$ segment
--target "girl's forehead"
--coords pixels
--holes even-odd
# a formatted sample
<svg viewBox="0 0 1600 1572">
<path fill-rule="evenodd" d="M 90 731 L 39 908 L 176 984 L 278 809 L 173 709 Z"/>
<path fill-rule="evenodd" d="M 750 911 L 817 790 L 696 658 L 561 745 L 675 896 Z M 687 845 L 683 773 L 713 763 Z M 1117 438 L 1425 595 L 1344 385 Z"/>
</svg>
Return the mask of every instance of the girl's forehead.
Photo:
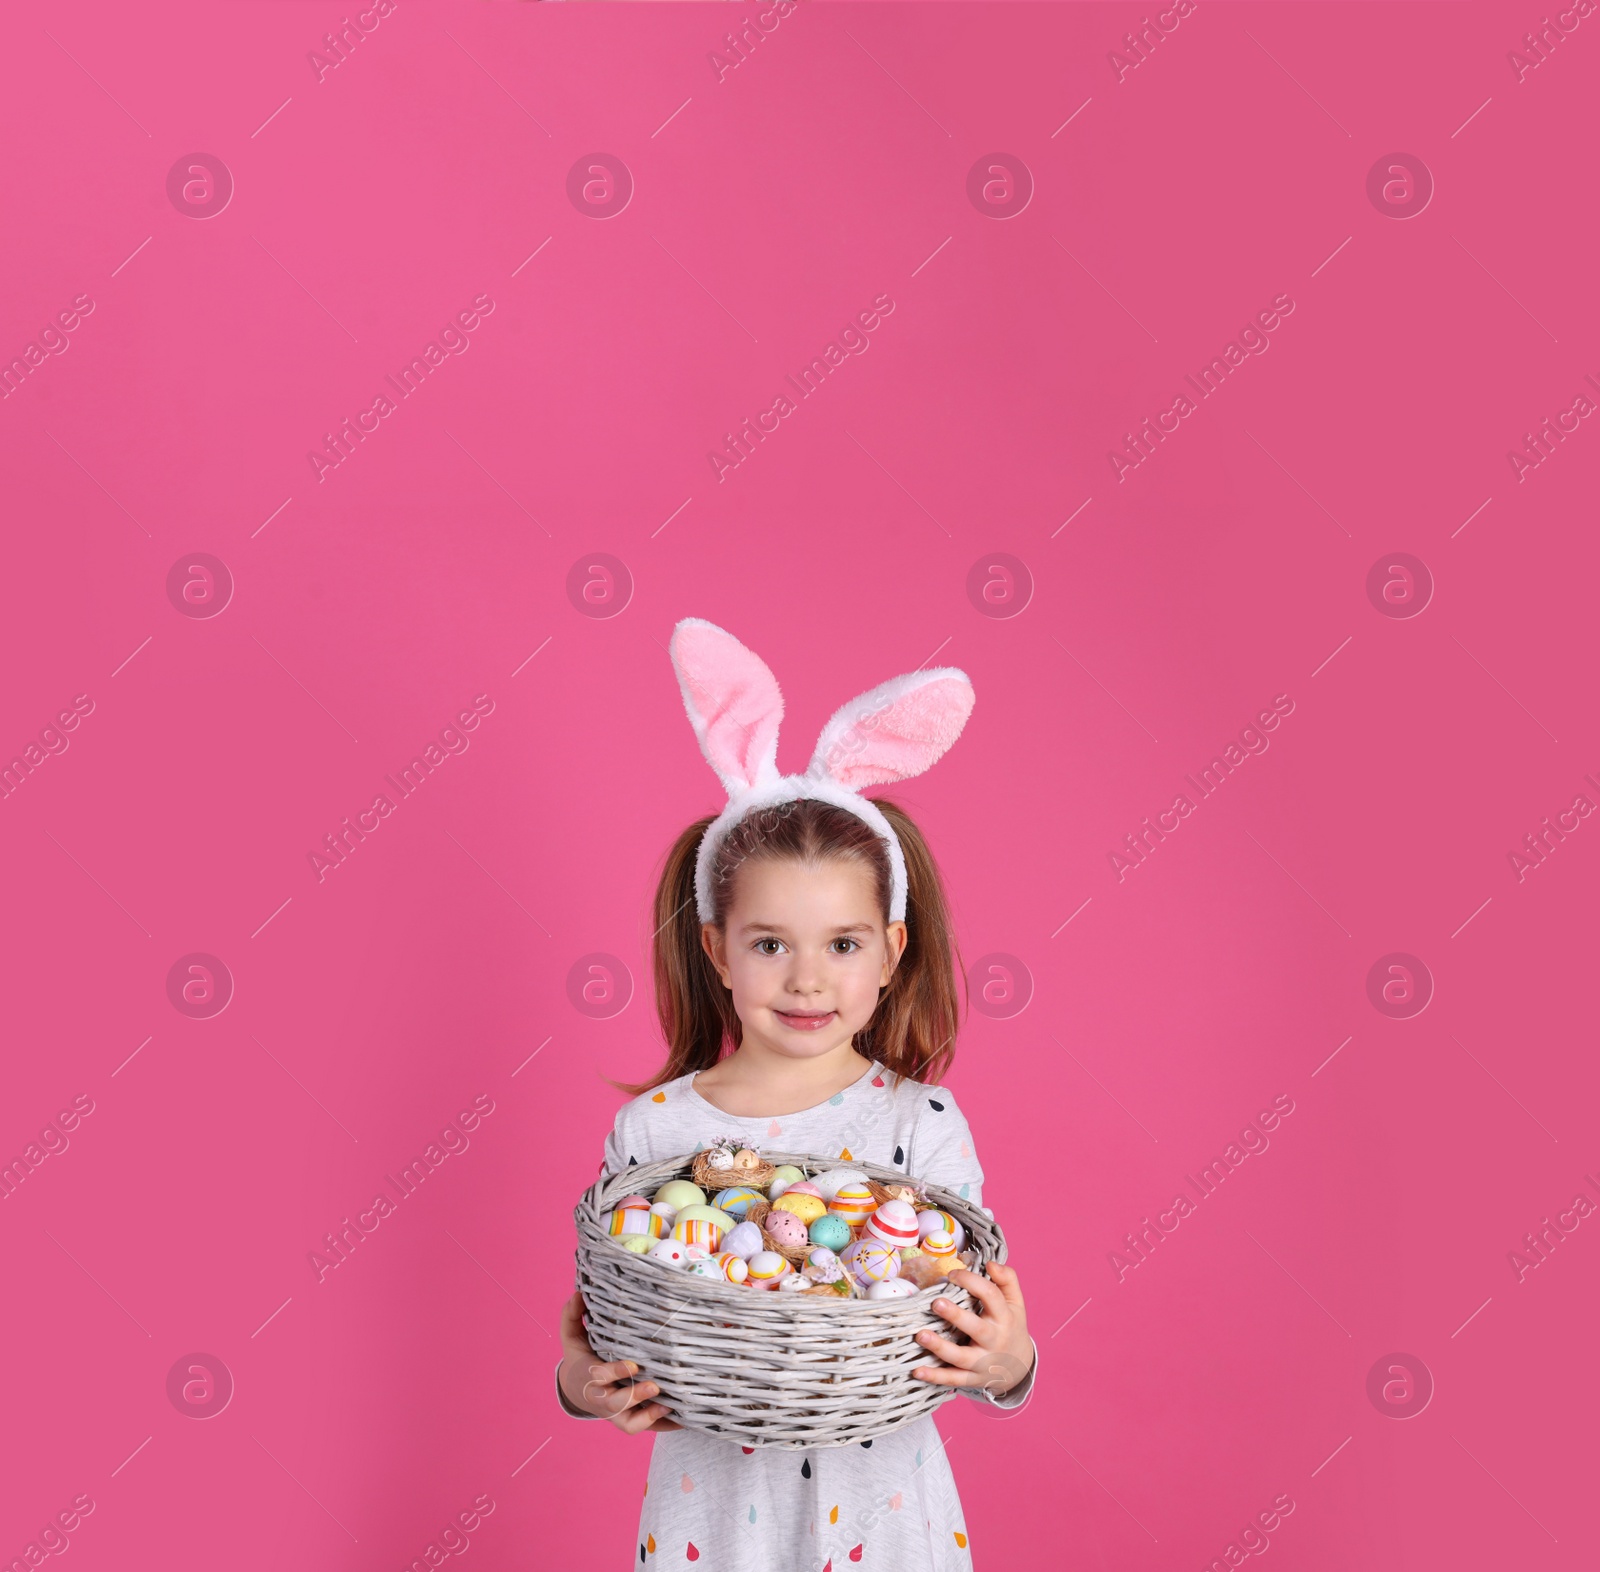
<svg viewBox="0 0 1600 1572">
<path fill-rule="evenodd" d="M 831 858 L 816 863 L 787 858 L 748 859 L 737 871 L 729 918 L 747 919 L 755 915 L 770 921 L 815 922 L 830 925 L 882 922 L 876 900 L 877 892 L 871 870 L 859 860 Z"/>
</svg>

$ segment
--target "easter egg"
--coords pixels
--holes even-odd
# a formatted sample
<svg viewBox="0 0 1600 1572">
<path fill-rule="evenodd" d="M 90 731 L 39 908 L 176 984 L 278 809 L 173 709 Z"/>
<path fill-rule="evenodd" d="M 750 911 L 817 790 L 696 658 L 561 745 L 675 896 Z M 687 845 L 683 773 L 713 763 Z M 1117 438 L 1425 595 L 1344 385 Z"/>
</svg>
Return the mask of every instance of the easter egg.
<svg viewBox="0 0 1600 1572">
<path fill-rule="evenodd" d="M 717 1264 L 713 1257 L 689 1262 L 685 1269 L 687 1275 L 725 1283 L 727 1280 L 721 1268 Z"/>
<path fill-rule="evenodd" d="M 686 1266 L 690 1259 L 686 1246 L 681 1242 L 669 1238 L 657 1241 L 650 1249 L 647 1258 L 658 1262 L 665 1266 L 676 1269 L 680 1269 Z"/>
<path fill-rule="evenodd" d="M 917 1215 L 912 1207 L 903 1200 L 891 1199 L 879 1206 L 866 1223 L 866 1234 L 897 1248 L 917 1242 L 919 1236 Z"/>
<path fill-rule="evenodd" d="M 821 1198 L 821 1193 L 814 1183 L 808 1180 L 803 1180 L 787 1187 L 784 1193 L 790 1195 L 809 1195 Z"/>
<path fill-rule="evenodd" d="M 624 1249 L 640 1254 L 648 1254 L 653 1248 L 656 1241 L 652 1236 L 645 1234 L 635 1234 L 623 1237 L 618 1241 Z"/>
<path fill-rule="evenodd" d="M 776 1285 L 777 1292 L 802 1292 L 813 1286 L 804 1276 L 792 1273 L 779 1279 Z"/>
<path fill-rule="evenodd" d="M 675 1217 L 677 1208 L 665 1202 L 654 1202 L 649 1209 L 652 1213 L 662 1219 L 664 1226 L 663 1232 L 670 1231 L 670 1227 Z"/>
<path fill-rule="evenodd" d="M 690 1205 L 703 1205 L 706 1201 L 706 1195 L 698 1186 L 687 1180 L 677 1179 L 668 1181 L 658 1188 L 653 1197 L 655 1203 L 665 1203 L 677 1209 Z"/>
<path fill-rule="evenodd" d="M 734 1254 L 746 1260 L 766 1248 L 761 1231 L 757 1224 L 747 1220 L 739 1223 L 727 1233 L 722 1241 L 723 1250 Z"/>
<path fill-rule="evenodd" d="M 860 1170 L 848 1168 L 836 1168 L 818 1175 L 811 1181 L 816 1187 L 823 1199 L 831 1202 L 840 1188 L 847 1184 L 864 1184 L 867 1178 L 866 1174 Z"/>
<path fill-rule="evenodd" d="M 819 1196 L 802 1193 L 791 1187 L 773 1206 L 773 1212 L 784 1211 L 794 1214 L 803 1224 L 808 1225 L 828 1212 L 827 1204 Z"/>
<path fill-rule="evenodd" d="M 747 1187 L 731 1187 L 721 1191 L 715 1196 L 713 1206 L 727 1213 L 736 1221 L 744 1221 L 750 1206 L 763 1199 L 759 1192 Z"/>
<path fill-rule="evenodd" d="M 778 1167 L 767 1187 L 767 1196 L 774 1201 L 788 1189 L 792 1184 L 803 1181 L 805 1177 L 804 1171 L 796 1166 L 786 1164 Z"/>
<path fill-rule="evenodd" d="M 816 1219 L 810 1226 L 808 1233 L 812 1244 L 825 1247 L 832 1252 L 842 1250 L 851 1240 L 851 1227 L 841 1218 L 830 1213 Z"/>
<path fill-rule="evenodd" d="M 762 1225 L 770 1238 L 786 1249 L 798 1249 L 808 1242 L 806 1224 L 792 1212 L 774 1209 L 767 1214 Z"/>
<path fill-rule="evenodd" d="M 875 1282 L 885 1281 L 898 1276 L 900 1272 L 900 1263 L 894 1248 L 878 1240 L 862 1238 L 849 1245 L 840 1257 L 842 1266 L 860 1286 L 865 1287 Z"/>
<path fill-rule="evenodd" d="M 725 1231 L 733 1227 L 736 1219 L 723 1210 L 709 1204 L 692 1204 L 678 1209 L 674 1219 L 675 1223 L 690 1219 L 701 1219 L 713 1222 Z"/>
<path fill-rule="evenodd" d="M 918 1290 L 915 1284 L 903 1278 L 896 1277 L 888 1280 L 872 1283 L 865 1291 L 865 1297 L 869 1300 L 893 1299 L 914 1297 Z"/>
<path fill-rule="evenodd" d="M 950 1233 L 958 1250 L 964 1241 L 964 1230 L 962 1224 L 949 1212 L 937 1209 L 929 1209 L 919 1213 L 917 1218 L 919 1235 L 925 1237 L 932 1232 L 941 1231 Z"/>
<path fill-rule="evenodd" d="M 749 1270 L 748 1281 L 752 1287 L 770 1288 L 781 1278 L 791 1273 L 793 1269 L 785 1257 L 771 1250 L 763 1250 L 751 1257 L 748 1266 Z"/>
<path fill-rule="evenodd" d="M 635 1194 L 624 1197 L 616 1203 L 616 1209 L 620 1210 L 625 1208 L 634 1207 L 648 1210 L 651 1204 L 648 1198 L 639 1194 Z"/>
<path fill-rule="evenodd" d="M 725 1280 L 730 1283 L 737 1284 L 743 1283 L 748 1276 L 748 1264 L 742 1257 L 729 1252 L 723 1252 L 713 1258 Z"/>
<path fill-rule="evenodd" d="M 718 1224 L 708 1218 L 698 1217 L 686 1217 L 681 1214 L 672 1227 L 671 1237 L 675 1240 L 702 1248 L 709 1252 L 716 1252 L 721 1245 L 725 1230 Z"/>
<path fill-rule="evenodd" d="M 833 1196 L 829 1205 L 829 1213 L 840 1217 L 853 1227 L 866 1222 L 876 1209 L 877 1204 L 870 1190 L 865 1183 L 852 1183 L 841 1186 Z"/>
<path fill-rule="evenodd" d="M 637 1235 L 653 1238 L 660 1238 L 666 1230 L 663 1219 L 650 1211 L 638 1208 L 617 1209 L 609 1214 L 606 1223 L 609 1234 L 614 1237 Z"/>
</svg>

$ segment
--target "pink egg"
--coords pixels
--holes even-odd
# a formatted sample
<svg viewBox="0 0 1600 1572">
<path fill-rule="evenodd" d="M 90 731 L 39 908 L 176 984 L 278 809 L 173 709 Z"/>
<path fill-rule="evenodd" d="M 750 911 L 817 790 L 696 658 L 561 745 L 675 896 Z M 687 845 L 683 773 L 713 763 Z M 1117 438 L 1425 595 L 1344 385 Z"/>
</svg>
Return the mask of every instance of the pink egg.
<svg viewBox="0 0 1600 1572">
<path fill-rule="evenodd" d="M 638 1208 L 649 1210 L 651 1205 L 650 1200 L 642 1195 L 634 1194 L 625 1197 L 616 1203 L 615 1209 L 620 1210 L 626 1208 Z"/>
<path fill-rule="evenodd" d="M 787 1195 L 809 1195 L 822 1199 L 826 1199 L 816 1185 L 809 1181 L 800 1181 L 786 1188 L 783 1193 Z"/>
<path fill-rule="evenodd" d="M 808 1232 L 805 1222 L 793 1212 L 774 1209 L 765 1216 L 762 1225 L 771 1238 L 787 1248 L 800 1248 L 808 1242 Z"/>
</svg>

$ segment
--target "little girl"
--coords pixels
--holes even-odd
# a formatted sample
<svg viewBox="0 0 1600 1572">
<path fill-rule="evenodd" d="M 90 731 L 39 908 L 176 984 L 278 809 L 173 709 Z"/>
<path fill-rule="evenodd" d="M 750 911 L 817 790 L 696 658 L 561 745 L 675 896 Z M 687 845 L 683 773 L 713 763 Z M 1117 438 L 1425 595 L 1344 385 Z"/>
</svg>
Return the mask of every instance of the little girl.
<svg viewBox="0 0 1600 1572">
<path fill-rule="evenodd" d="M 671 849 L 656 896 L 654 963 L 658 1013 L 670 1048 L 667 1065 L 618 1112 L 601 1169 L 611 1173 L 700 1149 L 729 1134 L 741 1145 L 892 1166 L 981 1206 L 983 1175 L 965 1118 L 941 1080 L 953 1058 L 958 1016 L 949 914 L 937 868 L 918 830 L 901 808 L 857 791 L 921 773 L 956 739 L 974 702 L 967 678 L 951 669 L 910 674 L 861 696 L 828 722 L 806 775 L 779 778 L 774 761 L 783 700 L 766 665 L 722 630 L 692 619 L 677 625 L 671 651 L 692 725 L 731 799 L 721 815 L 692 824 Z M 631 1361 L 600 1362 L 584 1331 L 582 1295 L 565 1304 L 557 1391 L 568 1414 L 656 1435 L 637 1537 L 637 1567 L 702 1561 L 715 1572 L 845 1572 L 849 1569 L 970 1568 L 967 1530 L 941 1436 L 927 1415 L 873 1440 L 838 1448 L 748 1447 L 674 1424 L 656 1386 Z M 998 1408 L 1018 1410 L 1031 1394 L 1037 1359 L 1015 1270 L 990 1261 L 986 1277 L 960 1268 L 949 1275 L 982 1307 L 978 1315 L 936 1297 L 931 1308 L 971 1340 L 958 1345 L 931 1328 L 918 1335 L 932 1360 L 911 1375 Z"/>
</svg>

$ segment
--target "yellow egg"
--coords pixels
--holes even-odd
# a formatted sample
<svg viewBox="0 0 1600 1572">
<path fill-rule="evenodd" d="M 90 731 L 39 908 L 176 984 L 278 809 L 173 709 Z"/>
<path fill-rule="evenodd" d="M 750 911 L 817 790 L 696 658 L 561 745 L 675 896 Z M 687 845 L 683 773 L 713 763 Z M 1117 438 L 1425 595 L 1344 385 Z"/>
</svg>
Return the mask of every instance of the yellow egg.
<svg viewBox="0 0 1600 1572">
<path fill-rule="evenodd" d="M 827 1213 L 827 1203 L 819 1197 L 803 1193 L 795 1194 L 786 1192 L 773 1205 L 774 1212 L 780 1210 L 793 1212 L 807 1226 Z"/>
</svg>

